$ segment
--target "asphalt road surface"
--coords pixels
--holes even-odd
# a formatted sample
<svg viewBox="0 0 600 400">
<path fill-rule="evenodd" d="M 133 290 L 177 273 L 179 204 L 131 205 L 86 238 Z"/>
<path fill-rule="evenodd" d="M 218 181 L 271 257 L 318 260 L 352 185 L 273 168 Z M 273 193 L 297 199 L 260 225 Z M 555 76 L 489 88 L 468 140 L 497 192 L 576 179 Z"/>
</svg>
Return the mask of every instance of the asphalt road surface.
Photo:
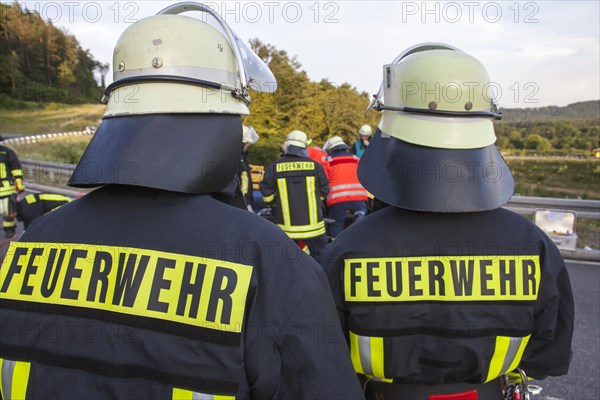
<svg viewBox="0 0 600 400">
<path fill-rule="evenodd" d="M 547 379 L 534 383 L 542 387 L 542 391 L 538 396 L 534 396 L 531 400 L 600 400 L 600 264 L 586 262 L 566 261 L 573 289 L 575 302 L 575 329 L 572 348 L 573 354 L 569 374 L 565 376 Z M 8 245 L 3 243 L 0 249 L 0 261 L 4 258 Z M 21 223 L 18 223 L 18 237 L 22 232 L 23 228 Z M 4 239 L 3 233 L 0 233 L 0 240 Z"/>
<path fill-rule="evenodd" d="M 540 395 L 532 398 L 536 400 L 600 400 L 600 265 L 596 263 L 566 261 L 574 294 L 575 306 L 575 328 L 572 346 L 573 356 L 568 375 L 554 378 L 550 378 L 537 382 L 543 389 Z"/>
</svg>

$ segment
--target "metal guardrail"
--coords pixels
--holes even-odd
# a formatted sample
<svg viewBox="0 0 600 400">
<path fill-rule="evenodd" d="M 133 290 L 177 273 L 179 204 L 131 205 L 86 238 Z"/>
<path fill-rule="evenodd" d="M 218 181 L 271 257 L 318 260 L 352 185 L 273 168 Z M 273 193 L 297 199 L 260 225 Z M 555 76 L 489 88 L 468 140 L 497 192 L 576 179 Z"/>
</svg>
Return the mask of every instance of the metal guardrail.
<svg viewBox="0 0 600 400">
<path fill-rule="evenodd" d="M 512 211 L 522 214 L 532 214 L 537 209 L 554 209 L 575 211 L 578 218 L 583 218 L 600 219 L 600 200 L 590 200 L 568 199 L 535 197 L 525 196 L 513 196 L 510 200 L 504 207 Z M 21 160 L 25 175 L 27 181 L 41 185 L 62 188 L 68 190 L 73 190 L 66 185 L 75 167 L 73 164 L 64 164 L 41 161 L 29 160 Z M 75 191 L 76 192 L 88 192 L 85 190 Z"/>
<path fill-rule="evenodd" d="M 21 136 L 12 138 L 8 138 L 3 141 L 4 145 L 19 144 L 31 144 L 46 140 L 59 138 L 61 137 L 76 136 L 93 135 L 95 132 L 95 128 L 91 127 L 81 131 L 73 131 L 57 133 L 40 134 L 36 135 Z"/>
</svg>

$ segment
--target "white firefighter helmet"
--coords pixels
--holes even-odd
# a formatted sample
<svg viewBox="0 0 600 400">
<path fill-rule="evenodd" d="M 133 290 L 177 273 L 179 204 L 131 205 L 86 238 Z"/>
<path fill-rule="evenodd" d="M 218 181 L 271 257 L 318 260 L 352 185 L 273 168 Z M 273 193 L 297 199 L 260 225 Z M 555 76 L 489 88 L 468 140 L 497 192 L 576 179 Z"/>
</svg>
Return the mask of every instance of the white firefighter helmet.
<svg viewBox="0 0 600 400">
<path fill-rule="evenodd" d="M 435 43 L 430 43 L 411 47 L 383 69 L 383 82 L 370 107 L 384 112 L 378 129 L 359 165 L 359 177 L 366 189 L 385 202 L 404 208 L 426 211 L 445 212 L 466 212 L 498 208 L 508 201 L 514 190 L 514 178 L 496 147 L 493 120 L 501 118 L 492 95 L 488 92 L 490 81 L 487 71 L 477 59 L 452 46 Z"/>
<path fill-rule="evenodd" d="M 291 146 L 300 147 L 298 148 L 306 149 L 308 145 L 312 142 L 303 131 L 298 130 L 294 130 L 288 134 L 284 143 L 284 148 Z"/>
<path fill-rule="evenodd" d="M 350 149 L 350 145 L 349 147 L 340 136 L 333 136 L 327 140 L 323 147 L 323 150 L 329 152 L 336 148 L 341 147 L 345 149 Z"/>
<path fill-rule="evenodd" d="M 366 124 L 360 127 L 358 133 L 361 136 L 368 136 L 368 137 L 372 136 L 372 129 L 370 125 Z"/>
<path fill-rule="evenodd" d="M 115 46 L 113 69 L 114 82 L 106 88 L 103 100 L 107 105 L 103 121 L 73 174 L 68 184 L 79 187 L 92 187 L 112 183 L 135 185 L 188 193 L 207 193 L 219 191 L 233 181 L 237 171 L 242 133 L 241 115 L 249 113 L 249 89 L 273 92 L 276 88 L 275 78 L 264 62 L 243 44 L 216 12 L 201 3 L 179 3 L 168 7 L 155 16 L 142 19 L 131 25 L 123 33 Z M 110 173 L 115 165 L 136 167 L 136 174 Z M 195 18 L 178 14 L 190 11 L 199 12 L 214 19 L 212 26 L 207 18 Z M 89 173 L 91 166 L 97 173 Z"/>
<path fill-rule="evenodd" d="M 259 140 L 259 136 L 255 129 L 251 126 L 245 126 L 244 124 L 243 129 L 242 142 L 245 144 L 254 144 Z"/>
</svg>

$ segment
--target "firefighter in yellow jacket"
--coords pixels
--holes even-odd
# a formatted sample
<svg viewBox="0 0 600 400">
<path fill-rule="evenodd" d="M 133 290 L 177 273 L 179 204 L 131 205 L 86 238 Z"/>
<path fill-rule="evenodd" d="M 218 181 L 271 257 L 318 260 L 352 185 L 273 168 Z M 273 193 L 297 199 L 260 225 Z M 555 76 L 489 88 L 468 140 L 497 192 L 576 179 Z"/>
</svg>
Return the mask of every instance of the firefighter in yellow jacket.
<svg viewBox="0 0 600 400">
<path fill-rule="evenodd" d="M 2 228 L 6 238 L 14 237 L 16 232 L 16 194 L 24 191 L 25 187 L 23 183 L 23 174 L 19 160 L 13 150 L 0 144 L 0 215 L 3 219 L 3 223 Z M 4 140 L 0 135 L 0 143 Z"/>
<path fill-rule="evenodd" d="M 241 114 L 249 114 L 248 87 L 273 90 L 275 81 L 265 64 L 245 46 L 212 9 L 196 3 L 179 3 L 130 25 L 121 36 L 114 51 L 114 82 L 105 90 L 107 105 L 103 120 L 71 178 L 70 185 L 77 187 L 100 187 L 89 194 L 39 218 L 9 250 L 0 271 L 0 337 L 1 389 L 3 398 L 94 399 L 214 399 L 361 398 L 360 387 L 351 366 L 325 275 L 319 265 L 306 255 L 276 227 L 257 216 L 219 201 L 235 191 L 242 134 Z M 215 16 L 219 30 L 205 20 L 178 14 L 184 11 L 202 11 Z"/>
<path fill-rule="evenodd" d="M 347 339 L 354 368 L 366 384 L 366 398 L 371 399 L 499 399 L 525 395 L 525 379 L 503 386 L 504 374 L 519 371 L 536 379 L 566 374 L 569 367 L 573 329 L 573 298 L 566 267 L 556 247 L 544 233 L 524 217 L 501 208 L 513 194 L 514 182 L 511 173 L 495 145 L 493 120 L 502 116 L 484 90 L 491 82 L 483 65 L 473 57 L 451 46 L 440 44 L 424 44 L 409 49 L 384 68 L 384 82 L 372 106 L 383 112 L 379 128 L 359 164 L 358 176 L 365 188 L 388 206 L 371 214 L 342 233 L 326 251 L 324 264 Z"/>
</svg>

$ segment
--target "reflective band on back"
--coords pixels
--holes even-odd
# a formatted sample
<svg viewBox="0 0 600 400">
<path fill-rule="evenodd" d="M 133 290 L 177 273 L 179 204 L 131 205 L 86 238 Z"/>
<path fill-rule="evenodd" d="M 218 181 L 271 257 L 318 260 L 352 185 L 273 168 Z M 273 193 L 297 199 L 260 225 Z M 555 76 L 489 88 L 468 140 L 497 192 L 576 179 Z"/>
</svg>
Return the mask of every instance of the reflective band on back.
<svg viewBox="0 0 600 400">
<path fill-rule="evenodd" d="M 349 331 L 350 341 L 350 352 L 352 363 L 356 372 L 380 381 L 390 382 L 393 380 L 385 377 L 384 366 L 384 339 L 381 337 L 372 337 L 357 335 Z"/>
<path fill-rule="evenodd" d="M 235 400 L 235 396 L 223 395 L 216 395 L 200 393 L 178 388 L 173 388 L 172 400 Z"/>
<path fill-rule="evenodd" d="M 363 186 L 360 184 L 343 184 L 339 185 L 331 186 L 330 190 L 332 191 L 346 189 L 362 189 L 364 190 Z"/>
<path fill-rule="evenodd" d="M 332 199 L 341 197 L 350 196 L 367 196 L 367 192 L 364 190 L 360 190 L 362 191 L 351 191 L 339 192 L 332 194 L 328 196 L 328 199 Z"/>
<path fill-rule="evenodd" d="M 30 370 L 30 363 L 27 362 L 15 361 L 0 359 L 0 368 L 1 372 L 0 387 L 0 392 L 4 400 L 23 400 L 26 398 L 26 394 Z"/>
<path fill-rule="evenodd" d="M 488 382 L 515 369 L 518 365 L 520 361 L 527 343 L 531 335 L 524 337 L 510 337 L 500 336 L 496 337 L 496 341 L 493 355 L 490 361 L 490 364 L 486 382 Z"/>
</svg>

